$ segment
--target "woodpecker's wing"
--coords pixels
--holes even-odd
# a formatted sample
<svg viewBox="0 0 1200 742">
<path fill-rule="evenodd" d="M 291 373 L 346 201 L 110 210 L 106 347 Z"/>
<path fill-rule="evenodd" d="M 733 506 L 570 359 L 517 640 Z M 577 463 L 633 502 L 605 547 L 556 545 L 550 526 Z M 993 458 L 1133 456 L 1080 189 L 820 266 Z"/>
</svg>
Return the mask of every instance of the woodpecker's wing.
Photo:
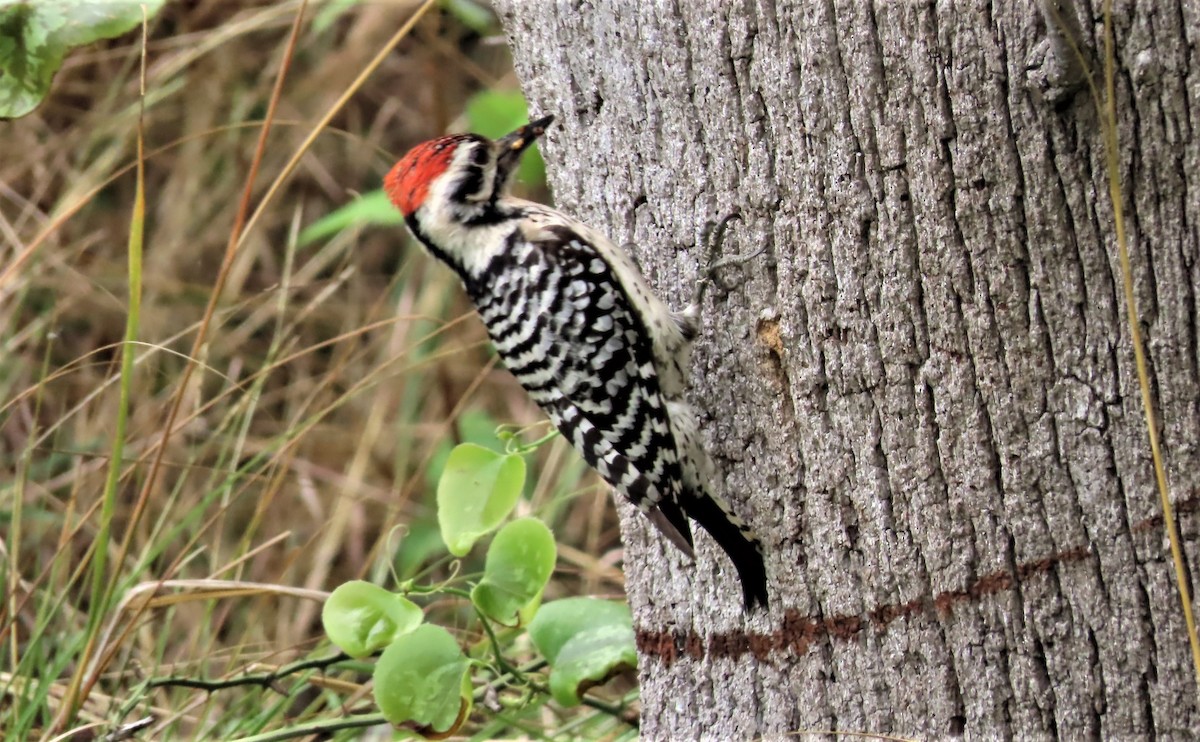
<svg viewBox="0 0 1200 742">
<path fill-rule="evenodd" d="M 555 343 L 578 351 L 563 357 L 555 383 L 562 393 L 552 414 L 562 431 L 606 479 L 647 512 L 654 524 L 691 557 L 692 541 L 688 517 L 694 518 L 710 533 L 731 559 L 739 575 L 746 607 L 767 604 L 767 581 L 761 546 L 753 532 L 720 500 L 710 492 L 706 481 L 688 481 L 683 475 L 681 438 L 695 421 L 674 418 L 671 410 L 687 404 L 664 393 L 662 374 L 680 377 L 671 381 L 677 395 L 682 392 L 684 369 L 678 366 L 686 356 L 667 350 L 687 342 L 676 316 L 652 294 L 642 278 L 625 265 L 616 248 L 606 251 L 607 241 L 584 239 L 565 226 L 545 229 L 552 234 L 539 247 L 557 267 L 564 288 L 548 324 Z M 694 458 L 707 455 L 699 448 L 689 454 Z M 647 500 L 657 505 L 658 511 L 645 509 Z M 674 535 L 686 538 L 687 548 Z M 657 486 L 657 495 L 646 486 Z"/>
<path fill-rule="evenodd" d="M 559 288 L 540 309 L 544 347 L 561 353 L 546 369 L 554 374 L 552 383 L 530 391 L 589 464 L 630 500 L 641 507 L 660 530 L 687 554 L 693 553 L 690 525 L 681 508 L 682 482 L 677 446 L 660 386 L 650 334 L 608 259 L 566 225 L 539 228 L 529 241 Z M 528 368 L 515 358 L 517 367 Z"/>
<path fill-rule="evenodd" d="M 694 549 L 689 521 L 674 498 L 664 497 L 654 483 L 627 458 L 618 452 L 612 444 L 579 409 L 564 397 L 544 406 L 558 429 L 601 476 L 644 513 L 655 527 L 689 558 L 694 559 Z"/>
</svg>

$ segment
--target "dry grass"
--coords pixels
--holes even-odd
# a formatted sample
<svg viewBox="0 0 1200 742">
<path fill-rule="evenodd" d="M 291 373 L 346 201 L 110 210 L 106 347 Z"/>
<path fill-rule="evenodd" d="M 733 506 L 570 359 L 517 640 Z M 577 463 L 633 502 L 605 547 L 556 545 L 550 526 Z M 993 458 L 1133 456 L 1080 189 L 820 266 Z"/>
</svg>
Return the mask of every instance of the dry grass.
<svg viewBox="0 0 1200 742">
<path fill-rule="evenodd" d="M 145 125 L 147 206 L 142 311 L 109 564 L 112 600 L 90 606 L 87 576 L 117 416 L 120 358 L 127 314 L 127 239 L 134 196 L 140 34 L 81 50 L 68 59 L 47 102 L 28 118 L 0 126 L 0 272 L 48 233 L 0 292 L 0 553 L 6 588 L 0 619 L 0 729 L 34 738 L 153 714 L 157 720 L 145 738 L 227 738 L 298 719 L 338 715 L 362 702 L 352 681 L 221 691 L 151 688 L 144 681 L 166 676 L 218 678 L 289 662 L 320 647 L 319 596 L 345 580 L 361 576 L 388 584 L 391 569 L 405 577 L 431 565 L 445 575 L 430 509 L 438 459 L 452 443 L 502 422 L 531 423 L 540 417 L 508 375 L 491 367 L 485 338 L 449 272 L 427 260 L 396 227 L 358 229 L 317 245 L 297 246 L 296 231 L 377 184 L 396 156 L 415 142 L 451 129 L 468 96 L 485 87 L 514 85 L 503 44 L 480 38 L 443 13 L 431 13 L 338 114 L 248 233 L 232 265 L 153 487 L 141 518 L 130 511 L 148 475 L 225 251 L 259 132 L 299 2 L 246 3 L 196 0 L 172 3 L 150 25 Z M 309 20 L 301 30 L 255 186 L 253 206 L 319 119 L 418 4 L 399 1 L 359 3 L 321 28 Z M 550 594 L 620 591 L 619 576 L 610 566 L 617 531 L 606 496 L 559 441 L 543 451 L 528 507 L 546 517 L 567 547 Z M 112 659 L 74 717 L 65 719 L 63 701 L 83 653 L 85 626 L 98 610 Z M 128 537 L 131 549 L 122 561 L 117 545 Z"/>
</svg>

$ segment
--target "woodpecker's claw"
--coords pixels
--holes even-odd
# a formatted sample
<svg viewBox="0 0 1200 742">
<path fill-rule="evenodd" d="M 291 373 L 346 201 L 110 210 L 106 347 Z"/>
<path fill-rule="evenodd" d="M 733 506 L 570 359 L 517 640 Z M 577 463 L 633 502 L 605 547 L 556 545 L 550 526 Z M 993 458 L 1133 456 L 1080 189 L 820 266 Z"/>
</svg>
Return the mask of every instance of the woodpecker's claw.
<svg viewBox="0 0 1200 742">
<path fill-rule="evenodd" d="M 739 265 L 755 258 L 766 252 L 766 247 L 765 245 L 752 252 L 740 254 L 723 259 L 709 266 L 707 270 L 709 280 L 712 279 L 713 274 L 720 269 L 734 265 Z"/>
<path fill-rule="evenodd" d="M 705 228 L 702 239 L 707 245 L 704 261 L 689 307 L 695 307 L 698 311 L 702 304 L 703 297 L 709 283 L 715 282 L 715 273 L 724 268 L 745 263 L 763 254 L 767 250 L 765 245 L 753 252 L 733 256 L 713 262 L 713 258 L 719 253 L 731 222 L 743 219 L 740 212 L 736 208 L 714 225 L 711 221 Z"/>
<path fill-rule="evenodd" d="M 732 221 L 741 220 L 742 216 L 739 209 L 735 209 L 726 215 L 716 224 L 710 222 L 705 226 L 701 241 L 708 244 L 708 253 L 706 257 L 706 262 L 711 262 L 712 257 L 723 243 L 728 226 Z"/>
</svg>

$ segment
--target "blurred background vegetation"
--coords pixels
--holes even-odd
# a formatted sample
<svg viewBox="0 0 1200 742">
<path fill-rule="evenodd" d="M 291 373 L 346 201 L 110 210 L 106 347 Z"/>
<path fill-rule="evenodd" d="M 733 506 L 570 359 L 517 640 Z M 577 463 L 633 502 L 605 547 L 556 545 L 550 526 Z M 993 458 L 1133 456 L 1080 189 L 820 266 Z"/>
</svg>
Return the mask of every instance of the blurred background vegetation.
<svg viewBox="0 0 1200 742">
<path fill-rule="evenodd" d="M 495 136 L 524 121 L 525 113 L 501 31 L 489 9 L 470 0 L 436 2 L 318 135 L 291 176 L 278 177 L 324 115 L 422 3 L 404 0 L 311 2 L 289 63 L 283 61 L 300 1 L 175 0 L 149 21 L 145 107 L 145 226 L 141 308 L 121 460 L 110 461 L 120 408 L 121 356 L 129 308 L 130 219 L 135 207 L 141 29 L 77 49 L 67 56 L 46 100 L 29 116 L 0 124 L 0 399 L 0 738 L 100 739 L 122 724 L 153 715 L 136 739 L 231 739 L 298 722 L 336 717 L 370 705 L 363 675 L 313 673 L 264 684 L 209 690 L 161 683 L 165 679 L 227 679 L 330 653 L 319 623 L 322 595 L 346 579 L 363 578 L 389 586 L 419 574 L 426 581 L 479 570 L 479 564 L 448 562 L 433 517 L 434 487 L 450 447 L 466 440 L 493 446 L 497 424 L 534 424 L 542 417 L 507 373 L 495 365 L 484 333 L 450 273 L 419 251 L 377 191 L 383 174 L 409 146 L 436 135 L 470 129 Z M 546 596 L 622 594 L 617 526 L 607 492 L 560 439 L 538 450 L 522 510 L 545 518 L 560 541 L 559 566 Z M 631 729 L 618 715 L 572 716 L 541 703 L 477 709 L 475 736 L 622 736 Z M 287 74 L 248 204 L 262 214 L 250 223 L 234 260 L 221 270 L 274 86 L 282 71 Z M 102 592 L 91 585 L 106 483 L 114 470 L 115 498 Z M 183 373 L 219 276 L 225 280 L 191 376 Z M 447 601 L 428 606 L 450 630 L 469 623 L 461 607 Z M 547 200 L 539 159 L 525 164 L 527 196 Z M 153 483 L 149 477 L 177 394 L 182 402 Z M 80 687 L 83 656 L 95 663 L 96 683 Z"/>
</svg>

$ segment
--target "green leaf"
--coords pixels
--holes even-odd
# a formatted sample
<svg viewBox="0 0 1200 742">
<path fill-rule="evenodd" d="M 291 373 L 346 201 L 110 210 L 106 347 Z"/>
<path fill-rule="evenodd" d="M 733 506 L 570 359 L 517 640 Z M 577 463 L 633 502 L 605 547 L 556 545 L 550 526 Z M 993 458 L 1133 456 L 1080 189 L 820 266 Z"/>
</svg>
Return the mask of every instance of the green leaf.
<svg viewBox="0 0 1200 742">
<path fill-rule="evenodd" d="M 500 138 L 526 123 L 528 119 L 527 104 L 520 90 L 505 90 L 489 89 L 480 92 L 471 97 L 466 106 L 466 113 L 468 125 L 472 131 L 492 139 Z"/>
<path fill-rule="evenodd" d="M 453 439 L 465 443 L 470 443 L 494 450 L 501 450 L 505 448 L 504 443 L 496 432 L 498 424 L 494 417 L 482 410 L 469 410 L 460 415 L 455 422 L 457 435 Z M 443 439 L 430 457 L 426 469 L 430 490 L 435 492 L 451 454 L 455 448 L 448 439 Z"/>
<path fill-rule="evenodd" d="M 519 623 L 517 614 L 541 595 L 553 571 L 556 560 L 556 546 L 552 532 L 537 518 L 523 518 L 507 524 L 496 536 L 489 548 L 486 559 L 484 577 L 471 593 L 472 600 L 484 614 L 503 624 L 512 625 Z"/>
<path fill-rule="evenodd" d="M 0 0 L 0 118 L 15 118 L 31 112 L 46 96 L 53 78 L 70 48 L 125 34 L 142 22 L 142 5 L 146 5 L 148 17 L 153 17 L 163 5 L 164 0 Z"/>
<path fill-rule="evenodd" d="M 438 517 L 443 539 L 451 553 L 460 557 L 466 555 L 477 540 L 494 529 L 508 516 L 522 492 L 525 476 L 525 463 L 522 456 L 501 454 L 477 445 L 464 443 L 456 447 L 449 456 L 437 489 Z"/>
<path fill-rule="evenodd" d="M 563 706 L 579 705 L 583 692 L 619 673 L 636 667 L 636 646 L 630 610 L 626 604 L 590 598 L 570 598 L 543 605 L 529 626 L 529 634 L 537 649 L 546 657 L 552 668 L 549 683 L 552 695 Z"/>
<path fill-rule="evenodd" d="M 373 675 L 375 700 L 384 716 L 394 725 L 411 722 L 442 735 L 452 732 L 467 718 L 471 705 L 471 688 L 468 675 L 469 663 L 458 644 L 444 628 L 425 623 L 412 632 L 400 637 L 385 649 L 378 661 Z"/>
<path fill-rule="evenodd" d="M 347 228 L 358 226 L 398 226 L 404 223 L 403 217 L 391 203 L 386 193 L 381 189 L 364 194 L 321 218 L 301 231 L 298 240 L 300 247 L 332 236 Z"/>
<path fill-rule="evenodd" d="M 312 28 L 315 33 L 322 33 L 328 30 L 344 14 L 364 0 L 328 0 L 319 6 L 313 17 Z"/>
<path fill-rule="evenodd" d="M 323 605 L 322 620 L 325 630 L 331 641 L 352 657 L 359 658 L 367 656 L 393 642 L 396 638 L 417 628 L 423 622 L 423 613 L 420 607 L 400 595 L 388 591 L 376 585 L 362 581 L 353 581 L 339 585 Z"/>
<path fill-rule="evenodd" d="M 490 33 L 496 27 L 496 19 L 492 12 L 484 5 L 474 0 L 442 0 L 442 7 L 466 27 L 480 34 Z"/>
<path fill-rule="evenodd" d="M 527 103 L 519 90 L 499 90 L 489 89 L 476 94 L 467 102 L 466 113 L 469 127 L 473 131 L 492 139 L 500 138 L 528 122 Z M 517 172 L 517 180 L 532 186 L 539 186 L 545 184 L 545 164 L 538 148 L 534 146 L 528 149 Z"/>
<path fill-rule="evenodd" d="M 589 630 L 611 626 L 632 628 L 632 616 L 628 605 L 622 602 L 586 597 L 575 597 L 555 601 L 542 606 L 529 627 L 530 636 L 535 645 L 551 664 L 555 663 L 563 646 L 576 635 Z"/>
</svg>

